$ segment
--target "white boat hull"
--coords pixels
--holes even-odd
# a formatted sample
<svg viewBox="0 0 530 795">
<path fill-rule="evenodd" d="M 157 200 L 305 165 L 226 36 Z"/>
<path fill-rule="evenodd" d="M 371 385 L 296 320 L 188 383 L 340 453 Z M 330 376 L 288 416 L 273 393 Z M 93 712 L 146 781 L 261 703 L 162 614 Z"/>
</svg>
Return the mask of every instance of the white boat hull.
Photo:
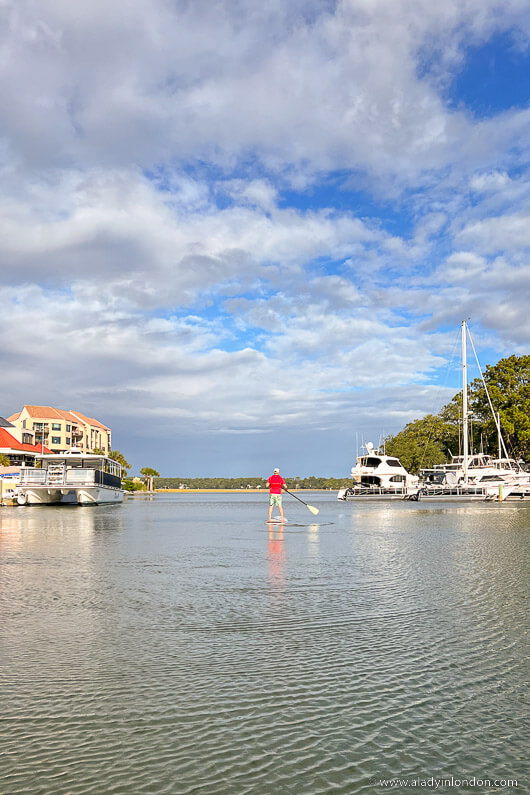
<svg viewBox="0 0 530 795">
<path fill-rule="evenodd" d="M 421 489 L 420 494 L 420 499 L 448 501 L 458 502 L 469 501 L 508 502 L 526 502 L 530 501 L 530 487 L 502 485 L 493 487 L 462 487 L 464 486 L 435 488 L 429 487 Z"/>
<path fill-rule="evenodd" d="M 338 500 L 345 501 L 388 501 L 405 500 L 410 501 L 439 500 L 445 502 L 463 502 L 476 501 L 503 502 L 530 502 L 530 487 L 510 486 L 493 487 L 465 487 L 461 486 L 449 487 L 426 487 L 407 489 L 400 492 L 391 491 L 375 487 L 371 488 L 356 486 L 340 490 L 337 496 Z"/>
<path fill-rule="evenodd" d="M 419 491 L 418 487 L 407 487 L 399 490 L 391 489 L 387 489 L 375 486 L 372 487 L 355 485 L 355 486 L 340 490 L 337 495 L 337 499 L 343 501 L 384 501 L 409 500 L 416 501 L 419 497 Z"/>
<path fill-rule="evenodd" d="M 70 505 L 93 505 L 122 503 L 124 496 L 124 491 L 120 489 L 110 488 L 102 486 L 90 486 L 71 488 L 65 487 L 61 488 L 39 487 L 35 486 L 19 489 L 17 501 L 19 505 L 55 505 L 59 504 Z"/>
</svg>

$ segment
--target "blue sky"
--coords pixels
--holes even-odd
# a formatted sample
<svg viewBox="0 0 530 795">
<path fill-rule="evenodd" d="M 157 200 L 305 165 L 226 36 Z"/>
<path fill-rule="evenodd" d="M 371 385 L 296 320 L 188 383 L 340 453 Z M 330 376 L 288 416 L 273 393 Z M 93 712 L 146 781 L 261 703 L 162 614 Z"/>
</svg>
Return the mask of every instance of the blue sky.
<svg viewBox="0 0 530 795">
<path fill-rule="evenodd" d="M 530 7 L 521 0 L 494 1 L 366 0 L 221 3 L 148 0 L 129 3 L 5 0 L 0 9 L 0 256 L 3 308 L 0 318 L 0 415 L 8 416 L 27 403 L 77 409 L 106 423 L 135 471 L 150 465 L 165 475 L 267 475 L 275 465 L 291 475 L 347 475 L 359 440 L 376 441 L 428 412 L 436 412 L 460 387 L 457 344 L 463 317 L 469 321 L 483 368 L 505 355 L 529 353 L 530 142 Z"/>
</svg>

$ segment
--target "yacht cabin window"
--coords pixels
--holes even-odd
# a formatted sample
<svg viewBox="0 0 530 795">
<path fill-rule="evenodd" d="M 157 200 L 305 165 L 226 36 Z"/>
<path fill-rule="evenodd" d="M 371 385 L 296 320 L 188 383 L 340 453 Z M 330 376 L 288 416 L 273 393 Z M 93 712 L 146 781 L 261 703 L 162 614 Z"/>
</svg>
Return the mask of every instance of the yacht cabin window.
<svg viewBox="0 0 530 795">
<path fill-rule="evenodd" d="M 370 467 L 374 467 L 374 468 L 379 466 L 381 462 L 381 459 L 376 457 L 364 457 L 361 461 L 361 465 L 364 466 Z"/>
</svg>

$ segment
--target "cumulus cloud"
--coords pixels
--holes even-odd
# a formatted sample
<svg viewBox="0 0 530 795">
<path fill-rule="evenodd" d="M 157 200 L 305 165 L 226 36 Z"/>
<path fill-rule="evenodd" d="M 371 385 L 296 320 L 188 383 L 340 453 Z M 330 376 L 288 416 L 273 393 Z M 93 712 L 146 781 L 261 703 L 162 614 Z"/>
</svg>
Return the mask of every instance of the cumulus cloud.
<svg viewBox="0 0 530 795">
<path fill-rule="evenodd" d="M 274 280 L 278 264 L 284 272 L 321 256 L 340 258 L 358 246 L 384 239 L 384 235 L 348 213 L 338 213 L 324 210 L 301 212 L 291 208 L 280 209 L 273 201 L 273 193 L 267 191 L 268 212 L 261 206 L 264 200 L 263 187 L 252 181 L 245 191 L 242 203 L 218 210 L 204 185 L 185 182 L 182 196 L 179 191 L 163 192 L 142 175 L 128 172 L 99 172 L 80 175 L 65 174 L 50 183 L 31 183 L 26 193 L 8 197 L 0 212 L 0 255 L 11 265 L 4 278 L 10 282 L 43 281 L 48 284 L 105 279 L 107 290 L 117 288 L 123 296 L 125 277 L 131 285 L 124 291 L 130 300 L 140 290 L 142 305 L 158 306 L 187 304 L 197 292 L 236 279 L 241 287 L 264 275 Z M 247 206 L 246 196 L 259 191 L 260 206 Z M 190 203 L 189 195 L 202 197 L 200 201 Z"/>
<path fill-rule="evenodd" d="M 235 159 L 256 152 L 271 171 L 358 168 L 410 178 L 424 170 L 444 166 L 459 152 L 491 154 L 492 125 L 473 126 L 464 113 L 448 111 L 437 88 L 421 74 L 422 49 L 436 40 L 436 53 L 461 51 L 464 41 L 481 41 L 494 30 L 517 26 L 523 36 L 528 17 L 517 0 L 499 4 L 496 0 L 443 3 L 378 0 L 368 6 L 359 0 L 343 0 L 337 3 L 241 4 L 165 3 L 160 0 L 142 0 L 132 8 L 129 2 L 76 4 L 75 13 L 67 0 L 46 0 L 38 5 L 10 0 L 3 5 L 5 62 L 0 89 L 3 133 L 17 161 L 34 167 L 68 167 L 72 162 L 121 168 L 132 161 L 145 168 L 167 160 L 207 159 L 229 169 Z M 513 130 L 505 128 L 498 133 L 508 139 Z"/>
<path fill-rule="evenodd" d="M 464 244 L 471 245 L 482 252 L 493 254 L 509 249 L 514 251 L 528 249 L 530 245 L 530 214 L 521 212 L 494 218 L 489 218 L 466 225 L 458 235 L 457 240 Z"/>
</svg>

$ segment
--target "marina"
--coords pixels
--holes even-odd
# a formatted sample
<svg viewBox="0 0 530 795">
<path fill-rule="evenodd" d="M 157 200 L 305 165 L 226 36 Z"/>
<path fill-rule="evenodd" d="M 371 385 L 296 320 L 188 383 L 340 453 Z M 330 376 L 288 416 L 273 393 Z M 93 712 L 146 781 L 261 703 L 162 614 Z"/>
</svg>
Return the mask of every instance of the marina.
<svg viewBox="0 0 530 795">
<path fill-rule="evenodd" d="M 284 529 L 266 527 L 266 494 L 170 494 L 77 511 L 53 506 L 19 506 L 0 510 L 3 699 L 1 730 L 0 791 L 9 794 L 37 791 L 51 795 L 115 793 L 352 793 L 378 793 L 380 779 L 445 777 L 519 781 L 501 790 L 514 795 L 528 786 L 527 743 L 524 735 L 526 674 L 524 661 L 530 508 L 507 503 L 451 505 L 443 502 L 353 503 L 337 501 L 334 493 L 313 492 L 306 498 L 320 509 L 318 518 L 287 496 L 283 504 L 289 523 Z"/>
<path fill-rule="evenodd" d="M 450 454 L 450 461 L 427 468 L 420 469 L 419 476 L 409 473 L 396 456 L 388 456 L 384 445 L 376 450 L 371 442 L 364 443 L 366 453 L 357 457 L 356 465 L 351 470 L 352 485 L 339 490 L 337 498 L 344 501 L 353 500 L 412 500 L 429 499 L 459 501 L 509 501 L 518 503 L 530 501 L 530 467 L 523 461 L 509 458 L 502 434 L 499 415 L 495 413 L 466 321 L 461 322 L 462 370 L 462 429 L 461 440 L 463 453 L 458 455 Z M 470 419 L 472 415 L 468 402 L 467 351 L 468 336 L 471 343 L 497 433 L 498 441 L 498 454 L 496 458 L 483 452 L 477 453 L 470 450 Z"/>
</svg>

